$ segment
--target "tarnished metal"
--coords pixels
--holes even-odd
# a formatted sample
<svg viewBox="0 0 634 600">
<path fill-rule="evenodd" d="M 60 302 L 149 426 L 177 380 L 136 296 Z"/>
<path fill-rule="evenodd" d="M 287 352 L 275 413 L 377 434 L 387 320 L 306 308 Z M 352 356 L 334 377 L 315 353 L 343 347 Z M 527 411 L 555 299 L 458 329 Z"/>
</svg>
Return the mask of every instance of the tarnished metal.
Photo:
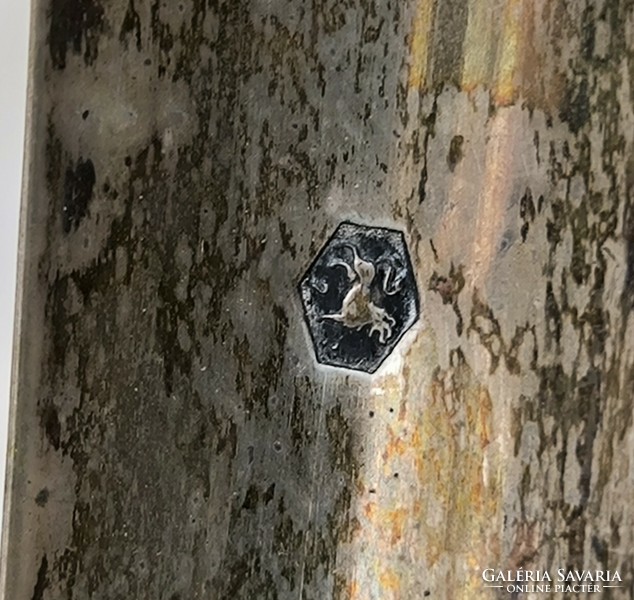
<svg viewBox="0 0 634 600">
<path fill-rule="evenodd" d="M 2 584 L 6 600 L 162 599 L 383 600 L 529 598 L 531 591 L 486 588 L 485 569 L 553 573 L 564 569 L 618 572 L 623 582 L 599 593 L 617 600 L 634 597 L 633 417 L 634 347 L 634 52 L 634 6 L 630 1 L 424 0 L 383 1 L 221 0 L 164 3 L 123 0 L 45 0 L 34 5 L 31 95 L 19 314 Z M 342 221 L 402 233 L 411 262 L 410 284 L 420 295 L 420 316 L 372 375 L 346 368 L 325 368 L 315 360 L 298 285 L 324 259 L 315 287 L 336 290 L 328 304 L 315 303 L 316 342 L 353 335 L 387 350 L 403 325 L 390 303 L 395 282 L 361 234 L 330 238 Z M 558 600 L 592 595 L 563 589 L 549 595 Z M 361 302 L 375 318 L 357 318 L 352 308 Z"/>
<path fill-rule="evenodd" d="M 419 295 L 403 233 L 394 230 L 343 223 L 337 229 L 321 251 L 302 280 L 299 290 L 301 295 L 306 319 L 317 358 L 320 363 L 373 373 L 391 352 L 405 333 L 416 321 L 419 315 Z"/>
</svg>

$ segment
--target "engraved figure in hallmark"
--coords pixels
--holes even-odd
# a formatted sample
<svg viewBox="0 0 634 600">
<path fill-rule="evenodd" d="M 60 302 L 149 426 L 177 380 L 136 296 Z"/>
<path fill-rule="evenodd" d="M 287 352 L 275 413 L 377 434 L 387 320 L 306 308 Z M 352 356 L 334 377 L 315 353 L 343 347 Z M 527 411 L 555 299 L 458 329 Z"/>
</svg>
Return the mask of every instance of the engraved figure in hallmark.
<svg viewBox="0 0 634 600">
<path fill-rule="evenodd" d="M 368 325 L 370 326 L 369 337 L 376 331 L 379 335 L 379 341 L 384 345 L 392 335 L 392 330 L 397 321 L 384 310 L 374 303 L 371 296 L 371 286 L 376 274 L 376 268 L 372 263 L 362 259 L 354 246 L 346 245 L 353 252 L 353 261 L 352 266 L 342 260 L 336 260 L 330 265 L 344 267 L 349 279 L 353 284 L 352 288 L 348 291 L 343 300 L 339 313 L 323 315 L 321 319 L 328 319 L 342 323 L 346 327 L 359 330 Z M 385 295 L 393 295 L 399 291 L 401 282 L 397 277 L 395 281 L 390 282 L 392 268 L 387 266 L 382 284 L 382 290 Z"/>
</svg>

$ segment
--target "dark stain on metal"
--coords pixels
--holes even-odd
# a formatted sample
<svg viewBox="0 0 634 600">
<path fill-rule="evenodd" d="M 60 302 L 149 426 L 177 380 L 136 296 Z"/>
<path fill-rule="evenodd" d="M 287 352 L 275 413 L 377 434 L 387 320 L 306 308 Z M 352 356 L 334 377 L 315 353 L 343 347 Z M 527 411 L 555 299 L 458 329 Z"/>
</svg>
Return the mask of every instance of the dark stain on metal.
<svg viewBox="0 0 634 600">
<path fill-rule="evenodd" d="M 520 201 L 520 218 L 522 221 L 522 225 L 520 230 L 522 241 L 525 242 L 531 225 L 534 221 L 536 217 L 536 208 L 530 188 L 527 187 L 525 192 Z"/>
<path fill-rule="evenodd" d="M 463 157 L 463 149 L 464 137 L 461 135 L 456 135 L 451 139 L 450 146 L 447 157 L 447 161 L 450 171 L 453 172 L 456 166 L 460 161 Z"/>
<path fill-rule="evenodd" d="M 57 408 L 51 403 L 47 403 L 41 410 L 40 417 L 40 421 L 41 425 L 44 430 L 47 439 L 54 449 L 58 450 L 60 446 L 61 436 L 61 425 L 59 419 Z"/>
<path fill-rule="evenodd" d="M 49 490 L 47 488 L 43 488 L 38 493 L 35 498 L 35 501 L 38 506 L 43 507 L 47 504 L 50 494 Z"/>
<path fill-rule="evenodd" d="M 441 88 L 448 83 L 456 85 L 460 85 L 462 75 L 463 57 L 463 46 L 467 28 L 468 16 L 468 5 L 460 0 L 446 0 L 438 4 L 435 12 L 434 23 L 434 44 L 436 51 L 429 61 L 432 82 L 436 88 Z"/>
<path fill-rule="evenodd" d="M 69 233 L 73 228 L 76 229 L 81 221 L 88 213 L 88 206 L 93 194 L 93 190 L 96 180 L 96 176 L 94 166 L 90 159 L 84 160 L 80 157 L 75 168 L 69 167 L 66 172 L 64 188 L 64 202 L 62 215 L 63 229 L 65 233 Z"/>
<path fill-rule="evenodd" d="M 300 282 L 299 291 L 303 304 L 305 317 L 312 339 L 317 360 L 323 364 L 373 373 L 393 350 L 402 336 L 419 318 L 419 296 L 403 233 L 392 229 L 365 226 L 344 222 L 337 229 L 321 251 Z"/>
<path fill-rule="evenodd" d="M 518 358 L 519 352 L 525 340 L 532 340 L 534 352 L 537 346 L 535 330 L 528 322 L 517 326 L 510 339 L 504 337 L 500 323 L 493 310 L 480 296 L 477 290 L 473 293 L 470 323 L 467 329 L 467 334 L 474 333 L 478 336 L 480 343 L 487 349 L 491 361 L 490 372 L 494 373 L 501 363 L 505 365 L 509 372 L 516 375 L 521 372 L 521 366 Z M 535 367 L 536 356 L 533 354 L 533 360 L 530 364 L 531 369 Z"/>
<path fill-rule="evenodd" d="M 440 296 L 444 304 L 451 304 L 457 318 L 456 327 L 457 334 L 461 335 L 463 331 L 464 321 L 459 307 L 458 298 L 465 285 L 465 279 L 463 271 L 463 266 L 455 267 L 452 262 L 448 276 L 443 276 L 434 271 L 430 279 L 428 286 L 428 290 L 437 292 Z"/>
<path fill-rule="evenodd" d="M 51 16 L 48 40 L 50 55 L 55 69 L 65 69 L 68 51 L 78 54 L 83 54 L 85 64 L 90 65 L 96 60 L 98 53 L 98 44 L 100 36 L 104 29 L 104 10 L 97 0 L 52 0 L 50 12 Z"/>
<path fill-rule="evenodd" d="M 44 596 L 44 592 L 48 585 L 48 580 L 47 576 L 48 568 L 48 560 L 46 554 L 42 558 L 38 572 L 36 581 L 32 597 L 32 600 L 43 600 Z"/>
<path fill-rule="evenodd" d="M 420 175 L 418 189 L 419 205 L 425 201 L 427 193 L 426 188 L 428 177 L 428 151 L 430 139 L 435 137 L 435 129 L 437 114 L 437 106 L 438 94 L 435 94 L 431 111 L 423 119 L 423 124 L 425 127 L 425 133 L 423 138 L 422 151 L 415 148 L 414 161 L 417 165 L 421 159 L 423 162 Z"/>
<path fill-rule="evenodd" d="M 140 51 L 142 47 L 141 34 L 141 23 L 139 15 L 134 6 L 134 0 L 130 0 L 121 28 L 119 40 L 127 46 L 130 34 L 134 33 L 136 48 Z"/>
<path fill-rule="evenodd" d="M 572 80 L 566 90 L 562 106 L 559 116 L 561 120 L 567 123 L 571 131 L 576 134 L 582 129 L 589 120 L 591 115 L 590 106 L 590 93 L 588 80 L 584 78 L 579 81 Z"/>
<path fill-rule="evenodd" d="M 626 271 L 624 285 L 621 300 L 624 318 L 625 321 L 628 314 L 634 307 L 634 157 L 630 157 L 627 167 L 626 175 L 627 181 L 624 216 L 623 235 L 626 246 Z"/>
</svg>

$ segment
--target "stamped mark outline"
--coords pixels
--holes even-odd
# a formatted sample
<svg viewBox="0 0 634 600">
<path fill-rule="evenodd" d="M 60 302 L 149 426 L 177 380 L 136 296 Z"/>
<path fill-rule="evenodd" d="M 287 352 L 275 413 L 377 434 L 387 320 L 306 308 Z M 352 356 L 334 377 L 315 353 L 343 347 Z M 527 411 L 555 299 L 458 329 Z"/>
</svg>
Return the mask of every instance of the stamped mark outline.
<svg viewBox="0 0 634 600">
<path fill-rule="evenodd" d="M 339 225 L 320 250 L 300 281 L 298 288 L 302 302 L 305 321 L 308 327 L 317 360 L 322 364 L 373 373 L 393 350 L 402 336 L 416 321 L 419 315 L 419 295 L 403 232 L 394 229 L 361 225 L 346 221 Z"/>
</svg>

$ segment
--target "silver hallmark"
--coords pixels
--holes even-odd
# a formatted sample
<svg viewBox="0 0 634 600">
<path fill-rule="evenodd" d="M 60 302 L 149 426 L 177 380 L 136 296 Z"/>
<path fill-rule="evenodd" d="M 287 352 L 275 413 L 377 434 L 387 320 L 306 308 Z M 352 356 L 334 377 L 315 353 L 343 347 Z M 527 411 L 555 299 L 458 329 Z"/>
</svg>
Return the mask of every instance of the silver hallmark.
<svg viewBox="0 0 634 600">
<path fill-rule="evenodd" d="M 417 320 L 419 312 L 419 298 L 411 264 L 403 234 L 391 229 L 365 226 L 344 222 L 336 230 L 307 271 L 299 286 L 306 320 L 318 361 L 324 364 L 369 372 L 374 372 L 391 352 L 407 329 Z"/>
</svg>

